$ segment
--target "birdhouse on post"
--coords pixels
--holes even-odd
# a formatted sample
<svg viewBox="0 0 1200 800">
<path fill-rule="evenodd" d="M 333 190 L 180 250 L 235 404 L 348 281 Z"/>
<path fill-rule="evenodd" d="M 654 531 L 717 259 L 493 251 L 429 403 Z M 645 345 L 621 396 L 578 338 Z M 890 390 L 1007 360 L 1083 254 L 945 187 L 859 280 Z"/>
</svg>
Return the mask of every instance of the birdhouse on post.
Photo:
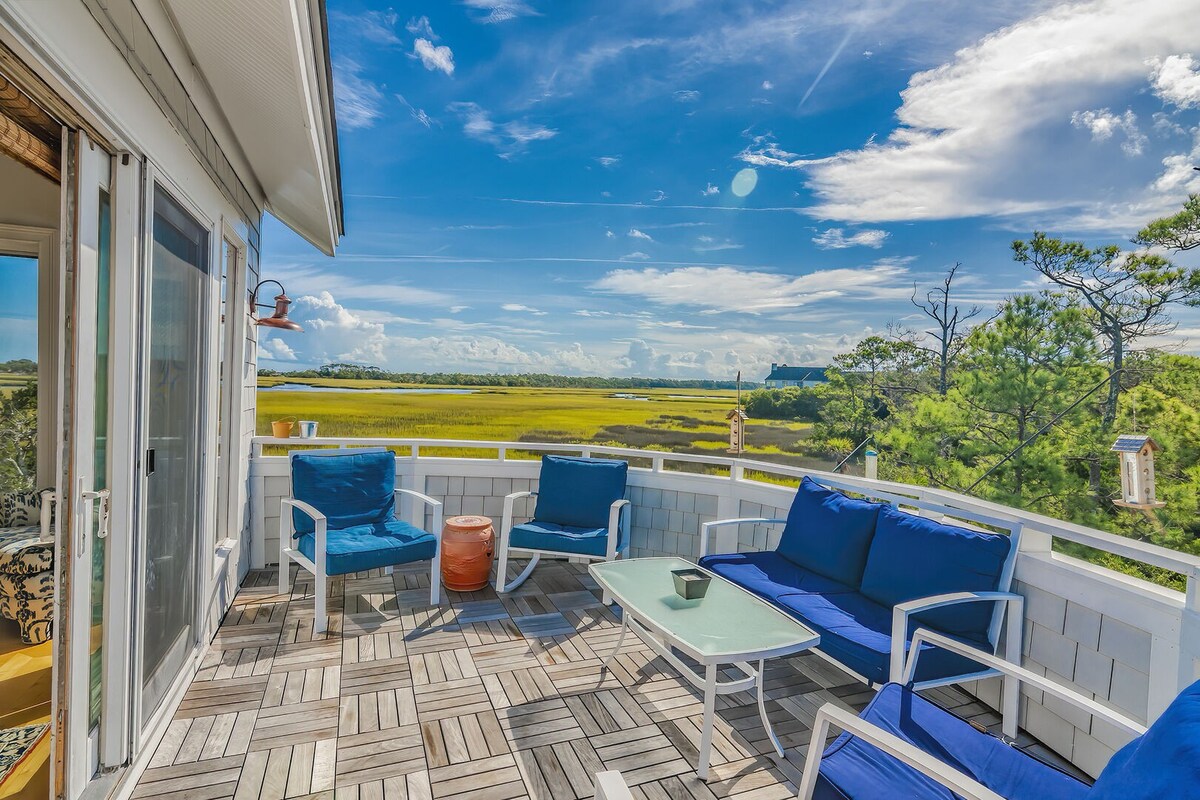
<svg viewBox="0 0 1200 800">
<path fill-rule="evenodd" d="M 1113 501 L 1117 506 L 1145 510 L 1164 507 L 1166 502 L 1156 501 L 1155 486 L 1154 453 L 1163 449 L 1151 437 L 1142 435 L 1120 435 L 1109 451 L 1119 453 L 1121 471 L 1122 499 Z"/>
<path fill-rule="evenodd" d="M 744 442 L 744 423 L 749 417 L 739 408 L 728 411 L 726 416 L 729 423 L 730 433 L 728 453 L 739 455 L 743 452 Z"/>
</svg>

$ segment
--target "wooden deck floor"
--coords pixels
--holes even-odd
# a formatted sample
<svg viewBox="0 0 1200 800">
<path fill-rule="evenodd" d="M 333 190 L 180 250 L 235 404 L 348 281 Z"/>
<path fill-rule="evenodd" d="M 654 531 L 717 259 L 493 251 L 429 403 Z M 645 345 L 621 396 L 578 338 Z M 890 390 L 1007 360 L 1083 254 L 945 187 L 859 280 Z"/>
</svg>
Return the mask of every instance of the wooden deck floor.
<svg viewBox="0 0 1200 800">
<path fill-rule="evenodd" d="M 415 800 L 422 798 L 477 798 L 481 800 L 591 798 L 593 772 L 620 769 L 639 799 L 732 798 L 759 800 L 793 797 L 815 710 L 830 700 L 860 709 L 872 692 L 814 654 L 777 660 L 768 667 L 768 712 L 790 758 L 778 764 L 762 731 L 752 694 L 719 697 L 712 778 L 706 785 L 694 775 L 702 707 L 697 693 L 633 636 L 628 637 L 612 670 L 602 675 L 601 660 L 615 644 L 620 619 L 599 603 L 599 593 L 583 566 L 545 561 L 521 589 L 501 599 L 490 589 L 470 594 L 449 593 L 439 608 L 428 606 L 428 575 L 402 567 L 390 576 L 377 571 L 330 582 L 330 631 L 313 636 L 312 578 L 303 572 L 289 597 L 276 594 L 274 569 L 254 572 L 247 579 L 134 795 L 140 798 Z M 937 690 L 937 700 L 992 726 L 996 715 L 957 690 Z"/>
</svg>

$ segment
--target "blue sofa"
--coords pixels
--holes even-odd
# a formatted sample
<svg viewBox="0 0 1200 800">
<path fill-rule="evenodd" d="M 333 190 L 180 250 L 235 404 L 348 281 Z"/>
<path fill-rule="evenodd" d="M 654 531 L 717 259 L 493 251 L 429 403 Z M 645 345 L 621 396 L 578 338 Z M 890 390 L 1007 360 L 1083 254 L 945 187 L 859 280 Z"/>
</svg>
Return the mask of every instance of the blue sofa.
<svg viewBox="0 0 1200 800">
<path fill-rule="evenodd" d="M 705 524 L 700 565 L 768 601 L 821 634 L 820 652 L 875 685 L 898 680 L 908 653 L 911 637 L 917 626 L 932 630 L 995 654 L 1005 603 L 1010 606 L 1008 634 L 1020 648 L 1021 596 L 1009 593 L 1019 527 L 1006 534 L 974 530 L 907 513 L 889 504 L 853 498 L 804 477 L 786 520 L 728 520 Z M 704 555 L 712 527 L 750 523 L 782 522 L 784 526 L 777 549 L 771 551 Z M 915 681 L 925 686 L 962 681 L 993 674 L 981 672 L 978 664 L 956 653 L 925 644 Z"/>
</svg>

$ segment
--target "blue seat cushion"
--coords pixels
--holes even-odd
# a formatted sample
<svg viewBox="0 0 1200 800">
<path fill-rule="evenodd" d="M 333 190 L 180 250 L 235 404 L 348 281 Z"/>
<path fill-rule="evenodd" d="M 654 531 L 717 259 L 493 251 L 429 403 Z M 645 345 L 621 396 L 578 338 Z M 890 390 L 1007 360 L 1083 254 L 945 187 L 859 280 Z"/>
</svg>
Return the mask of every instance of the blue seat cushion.
<svg viewBox="0 0 1200 800">
<path fill-rule="evenodd" d="M 969 776 L 1008 800 L 1080 800 L 1091 797 L 1088 786 L 986 733 L 980 732 L 958 717 L 899 684 L 885 684 L 860 715 L 865 720 L 911 744 Z M 900 798 L 922 800 L 956 800 L 956 795 L 900 761 L 853 736 L 843 734 L 824 751 L 815 797 L 824 800 L 877 800 L 881 798 Z M 1168 791 L 1158 797 L 1185 797 L 1188 792 Z M 1140 792 L 1121 799 L 1149 796 Z"/>
<path fill-rule="evenodd" d="M 526 523 L 514 526 L 510 532 L 509 547 L 525 548 L 603 557 L 607 554 L 607 523 L 601 528 L 591 528 L 567 526 L 534 520 Z M 618 541 L 618 550 L 622 544 Z"/>
<path fill-rule="evenodd" d="M 611 505 L 625 495 L 628 464 L 624 461 L 616 460 L 546 455 L 542 459 L 534 518 L 542 522 L 577 528 L 608 528 Z"/>
<path fill-rule="evenodd" d="M 826 654 L 874 683 L 883 683 L 889 680 L 892 612 L 859 593 L 797 593 L 781 595 L 775 602 L 782 609 L 794 615 L 822 637 L 819 647 Z M 976 662 L 932 645 L 923 645 L 916 676 L 917 682 L 980 672 L 985 668 Z M 976 641 L 966 641 L 972 645 L 991 652 L 989 645 Z M 918 626 L 910 620 L 909 638 Z"/>
<path fill-rule="evenodd" d="M 326 552 L 326 572 L 330 575 L 344 575 L 374 568 L 433 559 L 436 551 L 436 540 L 434 536 L 405 522 L 395 519 L 384 522 L 327 531 Z M 297 542 L 299 551 L 315 563 L 315 532 L 299 536 Z"/>
<path fill-rule="evenodd" d="M 800 566 L 844 584 L 857 588 L 861 581 L 881 504 L 855 499 L 824 487 L 806 476 L 802 480 L 788 514 L 778 547 L 778 552 Z"/>
<path fill-rule="evenodd" d="M 783 595 L 801 592 L 832 593 L 847 593 L 856 591 L 851 587 L 802 567 L 774 551 L 766 551 L 706 556 L 699 561 L 700 566 L 721 576 L 764 599 L 774 602 Z"/>
<path fill-rule="evenodd" d="M 916 516 L 888 506 L 880 511 L 862 579 L 861 590 L 867 597 L 888 608 L 905 601 L 952 592 L 997 590 L 1012 541 L 1007 535 L 975 531 Z M 918 621 L 937 631 L 981 641 L 986 638 L 996 604 L 977 602 L 940 608 L 914 615 Z"/>
<path fill-rule="evenodd" d="M 1094 784 L 1087 800 L 1122 800 L 1200 797 L 1200 681 L 1196 681 L 1179 695 L 1150 727 L 1147 733 L 1125 746 L 1113 756 Z"/>
<path fill-rule="evenodd" d="M 290 457 L 293 498 L 310 504 L 327 517 L 327 528 L 332 530 L 389 521 L 394 517 L 395 499 L 395 456 L 389 451 L 360 452 L 348 451 L 337 455 L 322 455 L 307 453 L 293 453 Z M 306 513 L 293 509 L 294 535 L 314 532 L 314 522 Z"/>
</svg>

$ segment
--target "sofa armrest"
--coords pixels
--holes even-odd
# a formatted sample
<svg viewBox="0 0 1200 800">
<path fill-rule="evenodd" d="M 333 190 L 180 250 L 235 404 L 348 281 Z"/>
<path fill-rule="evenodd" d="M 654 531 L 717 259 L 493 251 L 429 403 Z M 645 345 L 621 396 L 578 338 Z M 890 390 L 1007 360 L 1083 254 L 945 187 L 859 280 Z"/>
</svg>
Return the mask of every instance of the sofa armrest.
<svg viewBox="0 0 1200 800">
<path fill-rule="evenodd" d="M 1018 683 L 1025 683 L 1106 721 L 1128 733 L 1139 736 L 1146 732 L 1146 726 L 1137 721 L 1074 690 L 1029 670 L 1015 663 L 977 649 L 939 633 L 922 628 L 914 632 L 909 660 L 904 676 L 908 678 L 915 673 L 920 644 L 930 644 L 974 660 L 987 667 L 995 670 Z"/>
<path fill-rule="evenodd" d="M 822 760 L 830 727 L 835 726 L 911 767 L 966 800 L 1005 800 L 977 781 L 910 743 L 832 703 L 827 703 L 819 709 L 816 715 L 798 795 L 799 800 L 811 800 Z"/>
<path fill-rule="evenodd" d="M 701 523 L 701 536 L 699 554 L 701 558 L 708 554 L 708 541 L 710 531 L 719 527 L 734 526 L 744 524 L 786 524 L 787 519 L 749 518 L 736 518 Z M 719 548 L 717 552 L 736 552 L 736 541 L 733 548 Z"/>
</svg>

